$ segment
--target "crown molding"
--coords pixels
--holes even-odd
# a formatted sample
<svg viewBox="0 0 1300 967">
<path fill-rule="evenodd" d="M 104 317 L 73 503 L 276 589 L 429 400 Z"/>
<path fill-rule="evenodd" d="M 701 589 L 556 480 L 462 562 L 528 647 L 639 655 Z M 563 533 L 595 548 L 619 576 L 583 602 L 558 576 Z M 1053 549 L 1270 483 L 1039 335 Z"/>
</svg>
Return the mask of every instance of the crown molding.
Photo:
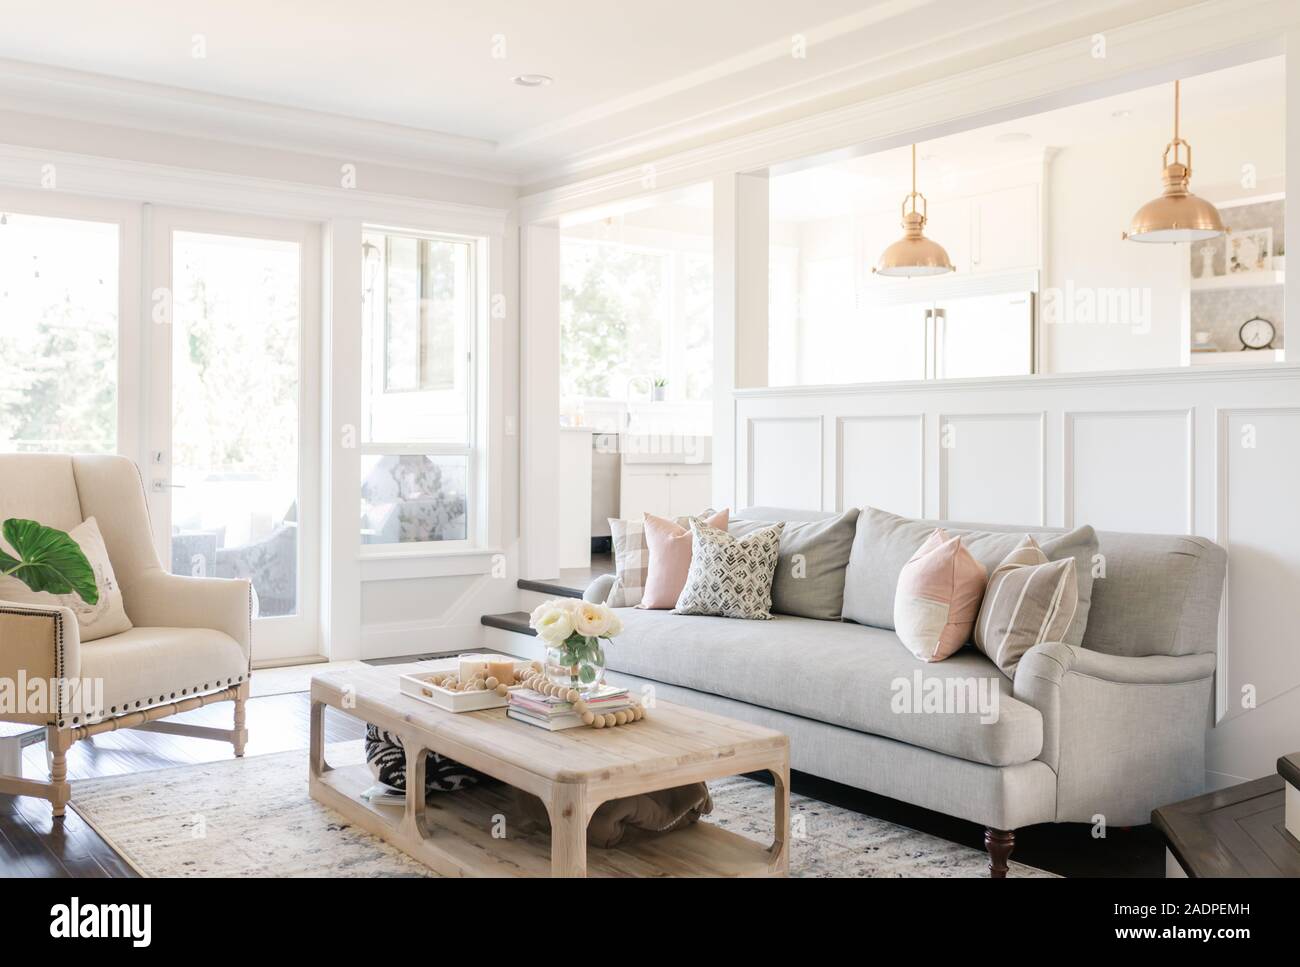
<svg viewBox="0 0 1300 967">
<path fill-rule="evenodd" d="M 520 183 L 518 174 L 503 164 L 497 142 L 372 120 L 7 59 L 0 59 L 0 108 L 83 122 L 330 157 L 345 161 L 382 164 L 436 174 L 514 185 Z"/>
<path fill-rule="evenodd" d="M 340 188 L 94 156 L 49 151 L 0 143 L 0 188 L 97 197 L 186 208 L 202 208 L 305 219 L 315 221 L 336 218 L 378 222 L 410 228 L 433 227 L 443 231 L 471 235 L 502 235 L 514 212 L 510 210 L 353 189 Z M 58 188 L 41 189 L 43 168 L 53 164 Z"/>
<path fill-rule="evenodd" d="M 1291 0 L 1211 0 L 1105 30 L 1107 57 L 1098 60 L 1091 55 L 1091 36 L 1082 36 L 894 92 L 670 154 L 641 158 L 636 163 L 586 175 L 580 167 L 550 171 L 548 180 L 525 184 L 520 202 L 520 222 L 551 220 L 567 212 L 695 183 L 732 172 L 798 166 L 853 154 L 870 153 L 1159 83 L 1182 74 L 1213 70 L 1285 52 L 1285 33 L 1300 26 L 1300 7 Z"/>
</svg>

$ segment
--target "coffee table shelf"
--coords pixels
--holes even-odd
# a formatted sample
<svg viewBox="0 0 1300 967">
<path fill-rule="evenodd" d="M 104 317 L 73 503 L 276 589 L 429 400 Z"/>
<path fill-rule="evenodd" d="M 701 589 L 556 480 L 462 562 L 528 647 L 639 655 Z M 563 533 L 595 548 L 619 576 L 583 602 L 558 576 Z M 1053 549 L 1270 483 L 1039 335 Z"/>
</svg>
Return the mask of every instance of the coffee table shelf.
<svg viewBox="0 0 1300 967">
<path fill-rule="evenodd" d="M 419 665 L 397 665 L 327 673 L 312 678 L 311 796 L 441 874 L 455 876 L 782 876 L 788 869 L 789 819 L 789 741 L 782 733 L 661 701 L 644 721 L 611 730 L 577 729 L 554 733 L 508 719 L 504 708 L 453 714 L 399 693 L 398 677 Z M 774 779 L 774 841 L 764 845 L 703 820 L 668 835 L 637 837 L 621 848 L 587 850 L 586 825 L 600 803 L 645 792 L 756 771 L 768 771 Z M 334 768 L 326 761 L 323 728 L 324 708 L 329 705 L 399 736 L 407 753 L 408 792 L 405 806 L 373 804 L 359 797 L 375 780 L 365 765 Z M 435 750 L 502 781 L 423 799 L 425 752 Z M 551 832 L 511 819 L 522 814 L 511 786 L 539 797 L 551 816 Z"/>
<path fill-rule="evenodd" d="M 412 845 L 400 836 L 406 808 L 393 805 L 375 805 L 359 798 L 361 792 L 375 783 L 366 766 L 352 766 L 330 770 L 312 790 L 313 798 L 337 810 L 445 876 L 551 876 L 552 860 L 550 833 L 538 829 L 511 831 L 501 840 L 492 837 L 493 818 L 515 808 L 510 790 L 501 786 L 477 787 L 431 798 L 425 813 L 428 838 Z M 769 876 L 772 859 L 766 846 L 703 820 L 691 826 L 662 837 L 647 838 L 629 846 L 589 851 L 587 876 Z M 364 820 L 358 818 L 358 808 L 367 814 Z"/>
</svg>

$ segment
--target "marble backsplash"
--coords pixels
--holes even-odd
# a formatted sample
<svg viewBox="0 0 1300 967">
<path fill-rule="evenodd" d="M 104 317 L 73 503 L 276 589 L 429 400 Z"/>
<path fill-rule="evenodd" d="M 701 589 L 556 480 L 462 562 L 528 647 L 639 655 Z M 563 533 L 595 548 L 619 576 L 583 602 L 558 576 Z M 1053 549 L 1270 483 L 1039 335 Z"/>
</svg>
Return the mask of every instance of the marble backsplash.
<svg viewBox="0 0 1300 967">
<path fill-rule="evenodd" d="M 1206 331 L 1212 333 L 1211 342 L 1218 351 L 1236 351 L 1243 349 L 1238 333 L 1242 324 L 1252 317 L 1259 316 L 1271 321 L 1278 332 L 1272 347 L 1279 349 L 1284 348 L 1283 334 L 1284 286 L 1255 287 L 1202 291 L 1193 291 L 1191 301 L 1191 332 Z"/>
</svg>

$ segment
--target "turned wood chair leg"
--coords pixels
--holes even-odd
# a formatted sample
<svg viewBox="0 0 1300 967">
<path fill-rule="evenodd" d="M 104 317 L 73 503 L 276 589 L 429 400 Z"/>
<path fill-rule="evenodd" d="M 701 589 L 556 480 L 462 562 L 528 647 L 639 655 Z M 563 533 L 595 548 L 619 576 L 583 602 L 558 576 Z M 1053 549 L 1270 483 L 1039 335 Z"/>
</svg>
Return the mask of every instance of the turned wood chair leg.
<svg viewBox="0 0 1300 967">
<path fill-rule="evenodd" d="M 1001 830 L 986 826 L 984 840 L 989 857 L 989 868 L 990 878 L 1006 878 L 1008 871 L 1008 861 L 1015 844 L 1015 832 L 1011 830 Z"/>
<path fill-rule="evenodd" d="M 64 817 L 67 804 L 70 800 L 71 787 L 67 780 L 66 753 L 71 744 L 66 735 L 55 726 L 48 726 L 46 733 L 47 752 L 49 756 L 50 790 L 50 798 L 53 817 L 58 818 Z"/>
<path fill-rule="evenodd" d="M 233 723 L 234 735 L 232 740 L 235 757 L 243 757 L 248 736 L 246 725 L 246 703 L 249 693 L 250 681 L 245 681 L 238 690 L 234 703 L 234 718 Z"/>
</svg>

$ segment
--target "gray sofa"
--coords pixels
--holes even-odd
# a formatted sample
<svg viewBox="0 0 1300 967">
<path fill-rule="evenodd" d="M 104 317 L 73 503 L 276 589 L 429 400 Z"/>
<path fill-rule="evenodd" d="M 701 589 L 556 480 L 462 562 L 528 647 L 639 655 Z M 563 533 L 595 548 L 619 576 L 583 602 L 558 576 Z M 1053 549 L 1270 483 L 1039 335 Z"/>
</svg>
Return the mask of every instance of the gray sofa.
<svg viewBox="0 0 1300 967">
<path fill-rule="evenodd" d="M 1103 575 L 1094 580 L 1082 646 L 1052 641 L 1031 648 L 1010 679 L 971 645 L 941 663 L 916 660 L 890 628 L 777 614 L 772 621 L 749 621 L 620 608 L 625 631 L 606 648 L 611 681 L 637 687 L 650 683 L 660 698 L 773 727 L 791 737 L 792 768 L 982 824 L 993 876 L 1004 875 L 1016 828 L 1048 821 L 1143 825 L 1154 807 L 1200 793 L 1204 785 L 1206 728 L 1210 721 L 1219 607 L 1227 558 L 1222 548 L 1202 538 L 1101 532 L 1097 538 Z M 849 588 L 850 596 L 889 600 L 912 539 L 940 524 L 963 537 L 990 570 L 1026 532 L 1045 542 L 1060 530 L 912 521 L 885 548 L 868 516 L 891 517 L 867 510 L 859 519 L 847 572 L 849 582 L 875 582 L 876 586 Z M 953 697 L 941 711 L 910 711 L 892 701 L 911 682 L 913 694 L 942 687 Z M 813 521 L 834 515 L 754 507 L 737 515 L 746 520 Z M 990 700 L 996 691 L 996 716 L 972 700 L 961 710 L 961 694 L 973 699 L 982 691 Z M 588 588 L 588 600 L 604 600 L 608 577 Z"/>
</svg>

